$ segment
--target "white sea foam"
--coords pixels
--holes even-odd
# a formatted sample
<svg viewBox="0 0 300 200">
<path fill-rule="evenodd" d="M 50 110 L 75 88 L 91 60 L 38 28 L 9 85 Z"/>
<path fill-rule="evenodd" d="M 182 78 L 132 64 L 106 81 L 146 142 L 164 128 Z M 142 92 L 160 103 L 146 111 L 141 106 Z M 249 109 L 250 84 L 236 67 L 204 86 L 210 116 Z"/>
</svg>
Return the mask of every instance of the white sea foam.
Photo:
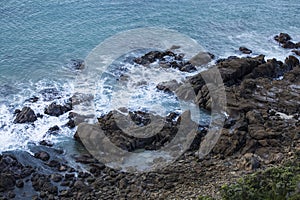
<svg viewBox="0 0 300 200">
<path fill-rule="evenodd" d="M 40 81 L 26 85 L 18 83 L 15 87 L 19 89 L 18 93 L 11 95 L 11 99 L 0 102 L 0 152 L 19 149 L 28 150 L 28 144 L 32 142 L 36 144 L 42 140 L 48 140 L 54 143 L 58 142 L 64 138 L 72 138 L 76 130 L 71 130 L 64 125 L 68 122 L 68 112 L 58 117 L 51 116 L 44 114 L 44 108 L 54 102 L 60 104 L 64 104 L 73 94 L 74 88 L 72 80 L 65 84 L 47 81 Z M 157 84 L 165 81 L 176 80 L 180 82 L 184 81 L 186 77 L 198 73 L 205 68 L 199 67 L 197 72 L 192 73 L 188 73 L 173 69 L 162 69 L 154 65 L 150 68 L 128 63 L 117 70 L 107 70 L 108 76 L 98 79 L 95 94 L 95 98 L 96 118 L 110 111 L 124 106 L 130 110 L 142 110 L 147 111 L 164 116 L 172 111 L 176 111 L 180 113 L 182 109 L 176 96 L 160 91 L 156 89 Z M 25 106 L 31 107 L 36 114 L 43 114 L 43 118 L 38 118 L 38 120 L 31 124 L 17 124 L 13 123 L 16 116 L 13 114 L 15 109 L 21 109 Z M 47 132 L 49 128 L 57 125 L 60 129 L 57 135 L 52 135 Z M 128 80 L 123 80 L 115 81 L 121 73 Z M 32 97 L 39 97 L 38 101 L 33 103 L 27 100 Z M 185 107 L 189 105 L 181 105 Z"/>
<path fill-rule="evenodd" d="M 178 70 L 170 68 L 166 69 L 154 65 L 153 63 L 151 67 L 146 67 L 134 64 L 127 64 L 123 67 L 127 68 L 122 75 L 126 79 L 122 80 L 120 77 L 118 81 L 114 81 L 113 86 L 111 83 L 111 79 L 115 79 L 119 77 L 114 76 L 103 79 L 98 82 L 95 102 L 98 114 L 106 113 L 111 110 L 115 110 L 122 107 L 128 108 L 130 110 L 144 110 L 163 116 L 172 111 L 181 109 L 177 98 L 173 95 L 157 90 L 156 86 L 160 83 L 175 80 L 180 83 L 184 81 L 186 77 L 198 73 L 204 69 L 203 67 L 199 67 L 197 72 L 191 73 L 182 72 Z"/>
<path fill-rule="evenodd" d="M 71 95 L 72 88 L 69 84 L 61 85 L 57 83 L 51 84 L 41 81 L 38 82 L 38 83 L 31 85 L 31 90 L 29 86 L 23 86 L 23 90 L 19 93 L 14 95 L 12 99 L 9 104 L 0 103 L 0 152 L 19 149 L 28 150 L 28 143 L 37 143 L 43 140 L 49 140 L 54 143 L 58 141 L 62 137 L 69 137 L 73 136 L 75 130 L 71 130 L 64 125 L 68 122 L 68 112 L 58 117 L 51 116 L 44 114 L 44 108 L 53 102 L 62 103 Z M 21 109 L 25 106 L 31 107 L 34 110 L 35 114 L 43 114 L 43 118 L 38 118 L 34 123 L 30 124 L 17 124 L 13 123 L 15 118 L 14 111 L 16 109 Z M 52 89 L 55 88 L 61 93 L 61 98 L 49 101 L 45 101 L 43 94 L 39 93 L 41 90 L 50 88 L 50 84 Z M 61 129 L 57 135 L 52 135 L 47 132 L 49 128 L 56 125 Z M 26 100 L 33 96 L 39 97 L 39 101 L 32 103 Z"/>
</svg>

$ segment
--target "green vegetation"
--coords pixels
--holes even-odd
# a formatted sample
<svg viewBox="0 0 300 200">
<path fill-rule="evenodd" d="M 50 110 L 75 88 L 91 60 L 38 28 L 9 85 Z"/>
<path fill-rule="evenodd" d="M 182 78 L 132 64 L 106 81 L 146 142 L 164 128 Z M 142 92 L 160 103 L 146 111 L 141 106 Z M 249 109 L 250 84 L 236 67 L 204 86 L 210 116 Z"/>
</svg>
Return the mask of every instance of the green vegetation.
<svg viewBox="0 0 300 200">
<path fill-rule="evenodd" d="M 198 197 L 198 200 L 214 200 L 214 198 L 207 196 L 202 196 Z"/>
<path fill-rule="evenodd" d="M 272 200 L 279 200 L 286 199 L 293 200 L 300 199 L 300 165 L 299 160 L 292 162 L 288 163 L 283 166 L 279 167 L 273 167 L 260 172 L 255 173 L 247 176 L 237 181 L 237 183 L 228 185 L 224 185 L 221 189 L 222 198 L 225 200 L 238 200 L 242 199 L 255 200 L 261 199 Z"/>
</svg>

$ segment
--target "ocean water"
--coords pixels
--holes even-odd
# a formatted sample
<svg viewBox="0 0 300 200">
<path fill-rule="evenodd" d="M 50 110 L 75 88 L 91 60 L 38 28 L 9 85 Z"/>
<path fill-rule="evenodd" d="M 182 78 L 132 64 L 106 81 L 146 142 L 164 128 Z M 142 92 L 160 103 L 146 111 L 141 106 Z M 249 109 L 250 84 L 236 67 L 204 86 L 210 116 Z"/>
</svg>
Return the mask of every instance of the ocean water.
<svg viewBox="0 0 300 200">
<path fill-rule="evenodd" d="M 8 0 L 0 2 L 0 152 L 8 150 L 21 149 L 27 149 L 28 144 L 36 143 L 43 139 L 48 139 L 55 143 L 72 137 L 76 130 L 70 130 L 63 125 L 67 122 L 68 112 L 58 118 L 47 116 L 37 121 L 33 125 L 23 124 L 13 124 L 14 110 L 19 109 L 26 105 L 32 107 L 36 113 L 42 113 L 45 106 L 55 101 L 62 102 L 72 96 L 77 72 L 69 68 L 70 59 L 84 59 L 92 49 L 107 38 L 120 32 L 136 28 L 151 27 L 165 28 L 175 30 L 194 39 L 208 51 L 215 54 L 217 58 L 226 57 L 230 55 L 239 55 L 238 48 L 243 45 L 253 50 L 253 55 L 264 54 L 269 58 L 275 57 L 283 61 L 291 52 L 280 47 L 273 40 L 273 36 L 281 32 L 288 32 L 295 41 L 300 41 L 300 3 L 295 0 L 269 0 L 265 1 L 257 0 L 230 0 L 226 1 L 212 0 L 155 0 L 151 1 L 123 0 L 63 0 L 35 1 Z M 167 106 L 166 111 L 178 108 L 175 98 L 154 92 L 152 84 L 141 88 L 136 97 L 139 101 L 134 102 L 135 108 L 144 108 L 154 102 L 147 102 L 147 99 L 151 98 L 157 101 L 163 100 L 161 106 Z M 109 84 L 100 94 L 97 110 L 100 114 L 109 110 Z M 57 124 L 61 129 L 58 136 L 47 135 L 47 130 Z M 48 99 L 43 92 L 44 89 L 51 89 L 57 91 L 56 99 Z M 41 99 L 35 104 L 25 100 L 33 96 L 37 96 Z M 177 73 L 175 77 L 184 77 L 185 74 Z M 159 106 L 156 110 L 162 110 Z"/>
</svg>

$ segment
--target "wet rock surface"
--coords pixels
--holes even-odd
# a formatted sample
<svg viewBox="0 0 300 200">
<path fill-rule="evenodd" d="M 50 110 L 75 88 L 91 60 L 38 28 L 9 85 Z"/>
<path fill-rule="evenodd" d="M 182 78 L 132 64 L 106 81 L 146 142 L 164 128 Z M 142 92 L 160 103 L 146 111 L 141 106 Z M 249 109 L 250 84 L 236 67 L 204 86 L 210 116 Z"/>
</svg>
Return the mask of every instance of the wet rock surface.
<svg viewBox="0 0 300 200">
<path fill-rule="evenodd" d="M 167 51 L 152 51 L 138 58 L 135 58 L 134 61 L 135 63 L 148 67 L 152 64 L 156 62 L 158 63 L 159 67 L 164 68 L 172 68 L 177 69 L 184 72 L 192 72 L 196 71 L 196 66 L 204 65 L 211 61 L 214 57 L 214 55 L 206 52 L 202 52 L 195 56 L 189 60 L 184 59 L 184 54 L 177 54 L 169 50 L 165 50 Z"/>
<path fill-rule="evenodd" d="M 57 117 L 71 110 L 72 110 L 72 106 L 71 102 L 69 102 L 64 105 L 60 105 L 54 102 L 55 103 L 51 103 L 47 108 L 46 106 L 44 113 L 49 115 L 51 116 L 55 116 Z"/>
<path fill-rule="evenodd" d="M 14 121 L 14 123 L 28 123 L 33 122 L 37 120 L 37 117 L 33 110 L 29 107 L 24 107 L 21 111 L 19 110 L 14 113 L 17 113 L 16 117 Z"/>
<path fill-rule="evenodd" d="M 253 51 L 249 49 L 243 46 L 239 48 L 239 52 L 240 51 L 245 54 L 251 54 L 252 52 Z"/>
<path fill-rule="evenodd" d="M 274 40 L 276 40 L 281 46 L 282 47 L 288 49 L 296 49 L 300 48 L 300 42 L 299 42 L 296 43 L 292 41 L 291 42 L 292 38 L 289 34 L 285 33 L 281 33 L 278 35 L 274 36 Z M 299 56 L 298 52 L 297 50 L 293 50 L 291 51 L 296 53 L 295 54 Z"/>
</svg>

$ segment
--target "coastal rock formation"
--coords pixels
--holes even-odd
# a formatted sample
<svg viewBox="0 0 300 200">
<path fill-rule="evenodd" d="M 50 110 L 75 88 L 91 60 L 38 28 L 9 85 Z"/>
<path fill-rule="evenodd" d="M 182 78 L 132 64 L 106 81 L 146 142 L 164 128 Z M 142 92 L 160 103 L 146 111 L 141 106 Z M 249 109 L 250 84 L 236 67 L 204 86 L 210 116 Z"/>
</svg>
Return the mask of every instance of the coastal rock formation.
<svg viewBox="0 0 300 200">
<path fill-rule="evenodd" d="M 229 116 L 225 125 L 218 143 L 212 151 L 212 154 L 223 157 L 227 157 L 233 155 L 242 155 L 246 153 L 254 153 L 259 156 L 265 164 L 269 163 L 280 162 L 278 153 L 289 153 L 291 146 L 299 146 L 299 121 L 300 91 L 298 86 L 300 85 L 300 73 L 299 60 L 293 56 L 289 56 L 284 63 L 279 62 L 274 59 L 258 65 L 254 65 L 252 71 L 246 71 L 249 73 L 240 73 L 234 74 L 230 80 L 239 80 L 228 84 L 225 79 L 227 102 L 227 112 Z M 195 88 L 201 88 L 197 91 L 203 96 L 198 95 L 200 106 L 208 108 L 205 103 L 211 98 L 205 86 L 200 87 L 196 84 Z M 243 67 L 245 60 L 239 59 L 244 61 L 240 61 L 240 71 Z M 226 68 L 232 69 L 231 60 Z M 282 75 L 283 79 L 275 79 Z M 220 70 L 221 75 L 224 70 Z M 196 82 L 192 82 L 198 84 L 200 81 Z"/>
<path fill-rule="evenodd" d="M 219 61 L 216 65 L 224 82 L 227 101 L 227 110 L 228 118 L 224 124 L 224 128 L 218 142 L 210 154 L 222 157 L 227 157 L 235 155 L 243 155 L 246 153 L 255 153 L 255 156 L 259 156 L 264 164 L 280 162 L 282 157 L 277 153 L 288 153 L 290 147 L 296 144 L 299 145 L 299 123 L 300 91 L 298 86 L 300 85 L 300 70 L 299 61 L 296 57 L 292 56 L 287 57 L 284 63 L 275 59 L 265 61 L 263 55 L 251 58 L 241 58 L 231 57 Z M 204 72 L 191 77 L 188 81 L 194 89 L 196 95 L 196 102 L 198 102 L 200 107 L 211 110 L 211 93 L 219 92 L 216 90 L 210 91 L 207 86 L 209 83 L 205 82 L 203 76 L 209 76 Z M 156 88 L 166 91 L 172 91 L 173 84 L 169 83 L 162 83 Z"/>
<path fill-rule="evenodd" d="M 293 158 L 299 159 L 300 141 L 300 67 L 299 60 L 294 56 L 289 56 L 282 62 L 274 58 L 266 61 L 264 55 L 246 58 L 230 57 L 218 60 L 215 67 L 221 75 L 226 93 L 226 119 L 219 140 L 210 153 L 204 157 L 199 158 L 197 151 L 208 132 L 209 124 L 182 123 L 183 115 L 190 117 L 190 113 L 179 114 L 172 112 L 164 118 L 147 112 L 139 111 L 130 112 L 126 115 L 122 113 L 128 112 L 126 108 L 112 111 L 100 117 L 96 126 L 104 132 L 106 137 L 115 145 L 124 150 L 131 152 L 143 149 L 150 150 L 158 150 L 173 140 L 181 126 L 188 130 L 195 125 L 198 129 L 191 146 L 178 158 L 172 163 L 157 170 L 135 174 L 117 170 L 103 164 L 86 151 L 80 142 L 81 138 L 78 132 L 74 136 L 77 141 L 78 153 L 70 157 L 76 162 L 67 162 L 64 157 L 63 151 L 54 149 L 47 141 L 41 142 L 43 149 L 37 148 L 34 155 L 24 155 L 18 151 L 16 158 L 12 153 L 7 153 L 0 156 L 0 198 L 7 199 L 13 198 L 54 199 L 181 199 L 189 198 L 196 199 L 201 195 L 213 195 L 218 197 L 218 191 L 222 185 L 235 180 L 242 176 L 268 167 L 272 165 L 278 165 Z M 185 83 L 179 84 L 175 79 L 157 85 L 157 89 L 177 95 L 179 99 L 188 100 L 194 98 L 201 108 L 209 111 L 213 104 L 212 93 L 218 92 L 219 87 L 209 87 L 207 80 L 214 81 L 215 73 L 204 72 L 191 76 Z M 165 66 L 172 67 L 173 60 L 185 62 L 183 57 L 170 51 L 164 52 L 151 52 L 135 60 L 146 67 L 157 61 L 161 67 Z M 62 105 L 52 103 L 45 110 L 49 115 L 58 116 L 67 112 L 72 108 L 70 104 Z M 34 112 L 29 108 L 25 108 L 16 112 L 16 120 L 27 122 L 34 119 Z M 138 128 L 153 136 L 142 138 L 127 134 Z M 286 43 L 292 39 L 287 34 L 280 34 L 277 39 L 281 43 Z M 75 113 L 70 113 L 67 125 L 71 128 L 75 126 L 74 119 Z M 191 85 L 194 93 L 187 91 L 187 84 Z M 200 54 L 193 60 L 199 64 L 199 58 L 204 55 Z M 53 126 L 50 131 L 57 131 L 59 127 Z M 158 127 L 158 122 L 162 122 L 162 128 Z M 38 167 L 32 167 L 33 163 L 38 163 Z M 19 192 L 25 187 L 27 191 Z"/>
<path fill-rule="evenodd" d="M 14 121 L 14 123 L 28 123 L 33 122 L 37 120 L 37 117 L 34 112 L 30 107 L 24 107 L 21 111 L 17 111 L 17 115 Z"/>
<path fill-rule="evenodd" d="M 159 116 L 155 116 L 151 114 L 140 111 L 130 112 L 129 115 L 130 119 L 127 119 L 126 116 L 121 114 L 116 111 L 112 111 L 98 119 L 100 127 L 104 131 L 105 135 L 109 138 L 111 142 L 122 149 L 130 152 L 139 149 L 153 150 L 157 150 L 167 142 L 171 140 L 176 134 L 178 130 L 178 126 L 180 123 L 180 116 L 177 121 L 173 121 L 178 117 L 178 114 L 174 113 L 169 114 L 165 119 Z M 135 137 L 131 135 L 126 134 L 127 131 L 134 131 L 138 128 L 135 128 L 136 124 L 141 129 L 137 129 L 141 132 L 150 135 L 148 138 L 146 134 L 141 138 Z M 79 133 L 77 132 L 74 137 L 80 141 Z M 162 127 L 158 127 L 158 123 L 162 123 Z M 151 122 L 151 118 L 155 120 L 154 122 Z M 126 125 L 123 124 L 125 121 Z"/>
</svg>

